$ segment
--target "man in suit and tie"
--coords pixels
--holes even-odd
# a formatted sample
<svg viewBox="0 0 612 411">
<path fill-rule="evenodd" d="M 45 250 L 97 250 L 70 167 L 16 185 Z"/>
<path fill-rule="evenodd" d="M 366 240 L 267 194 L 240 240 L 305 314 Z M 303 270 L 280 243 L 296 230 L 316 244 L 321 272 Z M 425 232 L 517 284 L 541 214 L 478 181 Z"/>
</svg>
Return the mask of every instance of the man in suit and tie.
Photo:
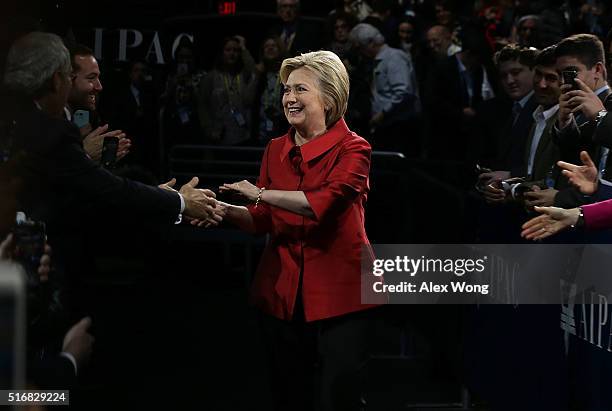
<svg viewBox="0 0 612 411">
<path fill-rule="evenodd" d="M 451 56 L 439 60 L 431 68 L 424 88 L 423 101 L 425 117 L 423 130 L 425 154 L 426 157 L 466 162 L 470 136 L 474 130 L 476 113 L 482 102 L 493 99 L 498 93 L 496 77 L 493 67 L 489 67 L 491 49 L 487 44 L 481 29 L 477 27 L 465 27 L 461 34 L 461 51 Z"/>
<path fill-rule="evenodd" d="M 536 99 L 533 91 L 534 81 L 534 73 L 533 69 L 538 51 L 534 49 L 525 49 L 512 44 L 505 47 L 497 53 L 494 57 L 503 89 L 512 103 L 511 108 L 507 107 L 505 126 L 495 141 L 483 141 L 484 145 L 492 146 L 492 151 L 495 151 L 495 158 L 491 165 L 496 171 L 482 173 L 479 177 L 481 184 L 485 186 L 495 182 L 519 175 L 524 165 L 524 149 L 527 136 L 533 124 L 533 112 L 537 105 Z M 499 115 L 494 115 L 492 128 L 499 129 Z M 490 198 L 491 202 L 497 202 L 494 196 Z M 483 104 L 481 111 L 487 112 Z M 489 119 L 486 124 L 493 119 Z M 486 140 L 491 140 L 490 136 Z"/>
<path fill-rule="evenodd" d="M 300 17 L 300 0 L 277 0 L 277 11 L 280 21 L 272 30 L 272 33 L 280 37 L 289 57 L 292 57 L 298 54 L 318 50 L 323 44 L 321 36 L 321 27 L 318 27 L 314 22 L 308 21 Z"/>
</svg>

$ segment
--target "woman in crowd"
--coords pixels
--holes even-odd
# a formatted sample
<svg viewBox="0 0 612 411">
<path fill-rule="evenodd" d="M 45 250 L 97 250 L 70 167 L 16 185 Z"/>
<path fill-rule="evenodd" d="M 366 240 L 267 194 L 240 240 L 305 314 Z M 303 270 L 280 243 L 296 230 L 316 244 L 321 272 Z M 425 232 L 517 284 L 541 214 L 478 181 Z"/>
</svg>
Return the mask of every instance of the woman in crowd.
<svg viewBox="0 0 612 411">
<path fill-rule="evenodd" d="M 217 214 L 250 233 L 270 234 L 270 240 L 261 259 L 252 288 L 251 302 L 262 311 L 262 325 L 268 349 L 277 410 L 313 410 L 313 401 L 321 410 L 357 410 L 361 403 L 359 370 L 366 357 L 366 338 L 371 318 L 370 306 L 361 303 L 361 261 L 371 262 L 372 256 L 364 226 L 364 207 L 369 189 L 370 146 L 365 140 L 349 130 L 343 118 L 347 108 L 349 81 L 347 71 L 337 55 L 328 51 L 319 51 L 284 60 L 280 70 L 280 78 L 284 86 L 282 102 L 285 116 L 292 128 L 285 136 L 271 140 L 265 151 L 257 186 L 245 181 L 223 185 L 219 190 L 238 195 L 252 203 L 245 208 L 220 202 Z"/>
<path fill-rule="evenodd" d="M 253 108 L 253 126 L 257 145 L 266 145 L 269 140 L 281 134 L 287 130 L 287 123 L 285 119 L 281 102 L 281 85 L 279 77 L 279 68 L 285 56 L 283 43 L 278 36 L 270 36 L 264 39 L 261 49 L 260 58 L 260 63 L 256 66 L 257 72 L 257 82 L 255 100 L 258 104 L 255 104 Z"/>
<path fill-rule="evenodd" d="M 224 38 L 221 56 L 217 60 L 215 67 L 200 83 L 198 101 L 199 118 L 205 135 L 212 143 L 222 145 L 238 145 L 246 143 L 250 139 L 251 125 L 251 106 L 253 102 L 255 87 L 254 61 L 246 48 L 244 38 L 237 36 Z"/>
</svg>

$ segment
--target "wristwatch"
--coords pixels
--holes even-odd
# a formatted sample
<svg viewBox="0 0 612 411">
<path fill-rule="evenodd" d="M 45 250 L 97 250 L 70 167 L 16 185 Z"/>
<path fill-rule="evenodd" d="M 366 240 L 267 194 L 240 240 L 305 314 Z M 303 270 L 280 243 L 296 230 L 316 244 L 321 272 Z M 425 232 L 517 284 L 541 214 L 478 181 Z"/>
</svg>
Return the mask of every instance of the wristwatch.
<svg viewBox="0 0 612 411">
<path fill-rule="evenodd" d="M 584 215 L 582 207 L 579 207 L 579 215 L 577 221 L 576 219 L 576 223 L 571 225 L 571 228 L 575 229 L 579 229 L 584 227 L 585 223 L 584 219 Z"/>
<path fill-rule="evenodd" d="M 607 114 L 607 109 L 606 111 L 605 109 L 598 112 L 595 118 L 595 123 L 598 125 L 601 121 Z"/>
</svg>

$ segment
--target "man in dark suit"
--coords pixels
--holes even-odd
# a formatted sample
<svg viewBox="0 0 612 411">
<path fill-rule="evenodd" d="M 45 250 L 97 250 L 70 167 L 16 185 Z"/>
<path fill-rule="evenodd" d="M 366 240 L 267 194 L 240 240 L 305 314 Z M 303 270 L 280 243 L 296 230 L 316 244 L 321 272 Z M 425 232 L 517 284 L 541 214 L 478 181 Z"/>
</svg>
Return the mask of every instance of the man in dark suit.
<svg viewBox="0 0 612 411">
<path fill-rule="evenodd" d="M 426 115 L 424 129 L 426 156 L 434 158 L 448 159 L 458 161 L 466 160 L 468 141 L 474 129 L 474 124 L 477 108 L 482 102 L 492 99 L 498 92 L 494 68 L 489 66 L 490 56 L 488 52 L 490 48 L 486 43 L 481 30 L 474 28 L 469 28 L 462 35 L 462 51 L 438 61 L 433 67 L 428 77 L 423 96 Z"/>
<path fill-rule="evenodd" d="M 194 188 L 198 183 L 195 177 L 178 191 L 171 188 L 175 180 L 159 187 L 153 187 L 115 176 L 92 161 L 83 150 L 81 137 L 77 128 L 65 119 L 64 109 L 71 87 L 71 72 L 70 55 L 59 37 L 48 33 L 33 32 L 15 42 L 8 54 L 4 83 L 6 87 L 16 93 L 13 157 L 19 168 L 18 176 L 23 183 L 19 198 L 20 207 L 30 218 L 46 222 L 49 242 L 53 245 L 57 262 L 64 266 L 68 276 L 78 278 L 90 264 L 82 251 L 83 243 L 82 239 L 96 215 L 127 215 L 136 220 L 165 224 L 176 222 L 182 215 L 198 219 L 210 219 L 216 203 L 213 192 Z"/>
<path fill-rule="evenodd" d="M 498 112 L 492 113 L 485 108 L 501 98 L 484 102 L 479 112 L 479 117 L 488 116 L 479 123 L 489 124 L 492 120 L 491 129 L 498 130 L 498 135 L 493 131 L 482 139 L 482 144 L 492 147 L 488 150 L 495 153 L 490 164 L 485 164 L 495 170 L 501 170 L 489 173 L 483 173 L 480 178 L 485 186 L 496 179 L 500 180 L 519 175 L 524 165 L 524 155 L 526 138 L 533 124 L 533 112 L 537 105 L 536 99 L 533 91 L 533 70 L 538 51 L 534 49 L 524 49 L 514 45 L 508 45 L 498 52 L 494 57 L 503 89 L 512 103 L 504 113 Z M 504 118 L 503 122 L 504 126 L 500 128 L 500 117 Z"/>
<path fill-rule="evenodd" d="M 284 45 L 288 56 L 292 57 L 301 53 L 316 51 L 323 45 L 323 39 L 321 38 L 322 28 L 313 23 L 300 18 L 299 12 L 300 10 L 300 0 L 277 0 L 277 12 L 281 21 L 272 31 L 275 35 L 279 36 Z"/>
</svg>

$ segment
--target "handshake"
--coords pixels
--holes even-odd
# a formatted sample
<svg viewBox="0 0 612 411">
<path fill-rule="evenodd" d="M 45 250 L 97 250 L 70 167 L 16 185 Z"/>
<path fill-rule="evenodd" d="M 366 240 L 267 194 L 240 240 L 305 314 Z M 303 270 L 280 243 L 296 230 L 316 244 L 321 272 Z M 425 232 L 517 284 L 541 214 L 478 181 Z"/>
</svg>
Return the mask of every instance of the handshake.
<svg viewBox="0 0 612 411">
<path fill-rule="evenodd" d="M 182 214 L 189 220 L 192 225 L 196 225 L 200 227 L 205 227 L 218 226 L 225 218 L 234 206 L 216 199 L 216 194 L 212 191 L 208 189 L 202 189 L 196 188 L 199 181 L 198 177 L 193 177 L 190 181 L 181 187 L 178 191 L 182 196 L 185 202 L 185 208 Z M 230 184 L 225 184 L 219 188 L 220 192 L 236 195 L 252 203 L 257 200 L 263 190 L 245 180 Z M 174 188 L 177 179 L 173 178 L 164 184 L 159 185 L 159 188 L 170 191 L 176 192 Z"/>
<path fill-rule="evenodd" d="M 190 220 L 194 220 L 205 223 L 206 226 L 217 226 L 223 220 L 223 216 L 222 208 L 216 198 L 216 194 L 212 191 L 208 189 L 202 189 L 196 188 L 199 182 L 198 177 L 193 177 L 190 181 L 183 185 L 178 191 L 173 188 L 176 183 L 176 179 L 174 178 L 167 182 L 159 185 L 158 187 L 165 190 L 180 193 L 183 198 L 185 203 L 185 207 L 182 214 Z"/>
</svg>

